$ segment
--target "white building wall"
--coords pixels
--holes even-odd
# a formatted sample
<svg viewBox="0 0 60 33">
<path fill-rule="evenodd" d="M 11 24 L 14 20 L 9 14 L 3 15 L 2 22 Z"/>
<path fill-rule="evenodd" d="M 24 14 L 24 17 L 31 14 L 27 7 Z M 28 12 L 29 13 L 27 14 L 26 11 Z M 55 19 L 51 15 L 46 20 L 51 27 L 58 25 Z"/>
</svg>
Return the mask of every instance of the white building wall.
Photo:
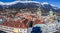
<svg viewBox="0 0 60 33">
<path fill-rule="evenodd" d="M 27 28 L 22 29 L 24 28 L 16 28 L 4 26 L 0 25 L 0 30 L 4 31 L 8 33 L 12 33 L 16 32 L 19 33 L 27 33 Z"/>
</svg>

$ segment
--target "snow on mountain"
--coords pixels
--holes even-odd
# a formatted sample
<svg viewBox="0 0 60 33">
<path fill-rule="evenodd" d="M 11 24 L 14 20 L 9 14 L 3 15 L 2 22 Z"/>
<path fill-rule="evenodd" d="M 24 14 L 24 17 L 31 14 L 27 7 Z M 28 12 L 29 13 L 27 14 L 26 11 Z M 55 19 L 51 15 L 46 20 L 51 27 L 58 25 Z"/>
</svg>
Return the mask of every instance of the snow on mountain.
<svg viewBox="0 0 60 33">
<path fill-rule="evenodd" d="M 46 11 L 50 11 L 51 8 L 53 11 L 60 12 L 60 8 L 59 8 L 52 4 L 47 3 L 49 2 L 44 2 L 40 3 L 42 2 L 32 1 L 13 1 L 15 2 L 12 2 L 8 3 L 10 2 L 6 3 L 0 2 L 0 6 L 2 8 L 1 6 L 4 5 L 6 6 L 4 7 L 8 6 L 9 9 L 9 7 L 12 8 L 18 8 L 16 7 L 22 8 L 26 8 L 24 7 L 29 8 L 31 7 L 32 8 L 38 7 L 41 7 L 42 11 L 45 10 Z"/>
<path fill-rule="evenodd" d="M 0 5 L 11 5 L 19 3 L 39 3 L 41 2 L 33 1 L 13 1 L 15 2 L 11 2 L 3 3 L 5 2 L 0 2 Z"/>
</svg>

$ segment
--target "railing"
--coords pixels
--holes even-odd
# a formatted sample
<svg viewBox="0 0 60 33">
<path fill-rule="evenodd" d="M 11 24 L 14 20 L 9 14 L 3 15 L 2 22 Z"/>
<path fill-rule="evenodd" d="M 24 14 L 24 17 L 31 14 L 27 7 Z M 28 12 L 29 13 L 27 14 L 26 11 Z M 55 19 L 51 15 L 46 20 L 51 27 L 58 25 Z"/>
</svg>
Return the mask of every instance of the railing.
<svg viewBox="0 0 60 33">
<path fill-rule="evenodd" d="M 8 33 L 12 33 L 16 32 L 21 33 L 27 33 L 27 28 L 23 29 L 24 28 L 17 28 L 11 27 L 0 25 L 0 30 L 4 31 Z"/>
<path fill-rule="evenodd" d="M 5 26 L 0 25 L 0 30 L 7 32 L 12 32 L 13 33 L 14 28 Z"/>
</svg>

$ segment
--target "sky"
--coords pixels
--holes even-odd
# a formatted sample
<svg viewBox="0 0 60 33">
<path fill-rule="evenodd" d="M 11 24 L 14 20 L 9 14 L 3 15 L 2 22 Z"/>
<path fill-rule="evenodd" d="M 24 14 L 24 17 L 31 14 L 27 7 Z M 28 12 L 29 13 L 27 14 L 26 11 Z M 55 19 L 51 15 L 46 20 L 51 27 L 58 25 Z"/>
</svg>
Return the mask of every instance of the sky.
<svg viewBox="0 0 60 33">
<path fill-rule="evenodd" d="M 28 1 L 33 1 L 44 2 L 48 2 L 50 4 L 56 5 L 55 6 L 60 8 L 60 0 L 30 0 Z M 16 0 L 0 0 L 0 1 L 5 2 L 12 2 Z"/>
</svg>

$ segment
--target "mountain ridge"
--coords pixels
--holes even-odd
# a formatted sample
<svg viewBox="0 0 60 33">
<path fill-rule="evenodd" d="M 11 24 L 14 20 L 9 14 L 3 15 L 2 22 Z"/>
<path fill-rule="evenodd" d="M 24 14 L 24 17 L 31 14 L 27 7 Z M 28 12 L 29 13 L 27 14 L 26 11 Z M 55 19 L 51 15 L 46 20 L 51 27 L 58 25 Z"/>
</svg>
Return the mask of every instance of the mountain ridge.
<svg viewBox="0 0 60 33">
<path fill-rule="evenodd" d="M 42 10 L 42 12 L 49 12 L 51 8 L 53 12 L 55 12 L 60 13 L 60 8 L 59 8 L 52 4 L 50 4 L 46 2 L 41 3 L 36 1 L 17 1 L 10 3 L 6 3 L 0 2 L 0 9 L 4 7 L 4 8 L 8 8 L 6 7 L 11 8 L 39 8 L 39 6 Z"/>
</svg>

